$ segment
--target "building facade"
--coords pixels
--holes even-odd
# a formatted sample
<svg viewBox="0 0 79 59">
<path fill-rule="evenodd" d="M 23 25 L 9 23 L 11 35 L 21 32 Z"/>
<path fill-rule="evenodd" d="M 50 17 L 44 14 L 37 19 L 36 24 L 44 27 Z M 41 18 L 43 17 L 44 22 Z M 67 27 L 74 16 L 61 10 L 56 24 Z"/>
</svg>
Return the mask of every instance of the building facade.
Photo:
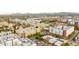
<svg viewBox="0 0 79 59">
<path fill-rule="evenodd" d="M 51 26 L 49 31 L 52 33 L 63 36 L 68 36 L 74 31 L 74 27 L 72 26 L 59 26 L 57 27 L 52 28 Z"/>
</svg>

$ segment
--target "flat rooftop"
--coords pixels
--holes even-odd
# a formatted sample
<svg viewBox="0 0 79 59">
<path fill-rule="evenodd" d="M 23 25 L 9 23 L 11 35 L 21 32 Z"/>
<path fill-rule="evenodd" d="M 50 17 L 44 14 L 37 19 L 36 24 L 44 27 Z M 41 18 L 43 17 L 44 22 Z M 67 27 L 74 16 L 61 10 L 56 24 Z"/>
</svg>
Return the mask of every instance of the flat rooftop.
<svg viewBox="0 0 79 59">
<path fill-rule="evenodd" d="M 59 27 L 54 27 L 62 30 L 67 30 L 73 27 L 74 26 L 57 26 Z"/>
<path fill-rule="evenodd" d="M 22 29 L 16 30 L 19 32 L 31 32 L 35 31 L 35 28 L 24 28 L 26 29 Z"/>
</svg>

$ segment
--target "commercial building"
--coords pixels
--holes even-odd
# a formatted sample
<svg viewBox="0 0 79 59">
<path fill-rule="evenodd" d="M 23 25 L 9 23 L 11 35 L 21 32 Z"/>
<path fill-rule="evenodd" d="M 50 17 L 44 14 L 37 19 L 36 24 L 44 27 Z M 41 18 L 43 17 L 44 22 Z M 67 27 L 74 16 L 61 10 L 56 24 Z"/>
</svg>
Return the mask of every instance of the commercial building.
<svg viewBox="0 0 79 59">
<path fill-rule="evenodd" d="M 52 33 L 63 36 L 67 36 L 66 37 L 70 35 L 70 33 L 71 35 L 74 30 L 74 27 L 72 26 L 58 26 L 56 27 L 50 27 L 50 30 L 48 30 Z"/>
<path fill-rule="evenodd" d="M 48 41 L 48 42 L 57 46 L 61 46 L 64 42 L 64 39 L 61 39 L 48 35 L 44 36 L 42 38 Z"/>
</svg>

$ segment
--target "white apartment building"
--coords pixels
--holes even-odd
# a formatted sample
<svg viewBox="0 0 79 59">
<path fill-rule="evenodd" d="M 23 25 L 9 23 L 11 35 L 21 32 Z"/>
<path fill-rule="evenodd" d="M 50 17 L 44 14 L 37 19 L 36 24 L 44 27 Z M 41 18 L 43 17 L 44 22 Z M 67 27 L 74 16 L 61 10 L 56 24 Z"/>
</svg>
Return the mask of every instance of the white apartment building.
<svg viewBox="0 0 79 59">
<path fill-rule="evenodd" d="M 51 26 L 49 32 L 59 35 L 68 37 L 66 36 L 68 36 L 74 31 L 74 27 L 72 26 L 59 26 L 52 28 Z"/>
<path fill-rule="evenodd" d="M 0 46 L 36 46 L 37 44 L 33 41 L 27 38 L 21 38 L 21 37 L 17 35 L 12 33 L 10 31 L 8 32 L 1 32 L 0 35 Z"/>
</svg>

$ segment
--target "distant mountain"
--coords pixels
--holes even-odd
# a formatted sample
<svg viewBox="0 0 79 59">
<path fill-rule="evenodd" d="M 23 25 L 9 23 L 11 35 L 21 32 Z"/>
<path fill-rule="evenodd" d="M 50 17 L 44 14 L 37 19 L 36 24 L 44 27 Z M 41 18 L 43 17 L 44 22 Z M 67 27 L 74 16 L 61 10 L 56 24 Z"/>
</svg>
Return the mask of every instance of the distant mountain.
<svg viewBox="0 0 79 59">
<path fill-rule="evenodd" d="M 57 13 L 37 13 L 39 14 L 27 13 L 24 14 L 18 13 L 7 15 L 3 15 L 6 16 L 34 16 L 38 17 L 45 16 L 79 16 L 79 13 L 69 12 L 61 12 Z M 2 14 L 1 16 L 3 16 Z"/>
<path fill-rule="evenodd" d="M 67 12 L 61 12 L 59 13 L 55 13 L 52 15 L 59 16 L 79 16 L 79 13 Z"/>
</svg>

